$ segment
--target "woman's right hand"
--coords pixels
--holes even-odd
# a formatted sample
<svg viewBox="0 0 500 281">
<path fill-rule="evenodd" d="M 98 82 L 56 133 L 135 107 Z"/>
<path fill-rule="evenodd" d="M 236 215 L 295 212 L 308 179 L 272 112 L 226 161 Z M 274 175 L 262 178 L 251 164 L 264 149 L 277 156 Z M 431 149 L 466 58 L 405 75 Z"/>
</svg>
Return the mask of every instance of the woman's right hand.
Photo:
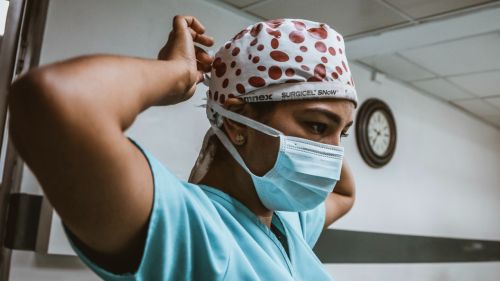
<svg viewBox="0 0 500 281">
<path fill-rule="evenodd" d="M 167 42 L 158 53 L 158 60 L 166 60 L 175 61 L 183 71 L 185 73 L 179 81 L 172 93 L 169 93 L 168 102 L 170 104 L 181 102 L 191 98 L 195 91 L 197 83 L 203 82 L 203 73 L 210 71 L 213 58 L 200 47 L 195 45 L 195 42 L 208 47 L 212 46 L 215 43 L 213 37 L 204 34 L 205 30 L 204 26 L 194 16 L 186 16 L 176 15 L 173 20 L 173 27 L 171 31 Z M 174 99 L 171 95 L 175 95 Z"/>
</svg>

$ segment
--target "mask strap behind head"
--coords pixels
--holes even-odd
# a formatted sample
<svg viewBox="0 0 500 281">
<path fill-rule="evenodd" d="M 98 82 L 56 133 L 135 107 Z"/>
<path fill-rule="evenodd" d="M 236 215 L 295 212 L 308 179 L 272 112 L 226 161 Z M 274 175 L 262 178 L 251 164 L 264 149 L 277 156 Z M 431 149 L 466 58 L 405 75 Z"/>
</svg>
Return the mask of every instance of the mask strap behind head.
<svg viewBox="0 0 500 281">
<path fill-rule="evenodd" d="M 209 101 L 207 105 L 209 107 L 222 116 L 223 116 L 234 121 L 250 127 L 256 130 L 266 134 L 274 137 L 278 137 L 284 134 L 279 131 L 271 127 L 254 120 L 247 117 L 228 110 L 224 108 L 215 102 Z"/>
</svg>

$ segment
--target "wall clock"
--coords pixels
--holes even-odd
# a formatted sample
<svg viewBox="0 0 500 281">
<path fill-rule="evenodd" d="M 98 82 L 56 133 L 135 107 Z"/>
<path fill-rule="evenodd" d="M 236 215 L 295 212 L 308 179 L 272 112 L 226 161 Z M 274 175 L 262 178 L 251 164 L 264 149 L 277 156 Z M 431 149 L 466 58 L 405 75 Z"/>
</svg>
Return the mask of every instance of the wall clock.
<svg viewBox="0 0 500 281">
<path fill-rule="evenodd" d="M 368 165 L 375 168 L 379 168 L 387 164 L 391 159 L 394 153 L 396 145 L 396 127 L 393 115 L 387 104 L 381 100 L 372 97 L 364 102 L 358 111 L 356 119 L 356 139 L 359 150 L 363 158 Z"/>
</svg>

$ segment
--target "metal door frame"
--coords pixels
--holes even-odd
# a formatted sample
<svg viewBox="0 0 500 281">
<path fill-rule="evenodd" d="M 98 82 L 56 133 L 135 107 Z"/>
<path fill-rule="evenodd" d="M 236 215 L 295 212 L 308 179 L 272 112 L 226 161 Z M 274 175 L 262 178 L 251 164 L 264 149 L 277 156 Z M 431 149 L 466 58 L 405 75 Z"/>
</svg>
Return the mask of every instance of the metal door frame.
<svg viewBox="0 0 500 281">
<path fill-rule="evenodd" d="M 24 163 L 19 156 L 8 135 L 8 119 L 7 96 L 10 85 L 14 78 L 19 75 L 38 65 L 40 56 L 49 1 L 50 0 L 10 0 L 5 27 L 4 35 L 1 41 L 0 52 L 0 153 L 2 147 L 4 138 L 9 138 L 6 143 L 4 167 L 0 167 L 3 171 L 0 188 L 0 281 L 9 281 L 10 263 L 12 251 L 4 246 L 7 216 L 8 215 L 10 194 L 12 193 L 19 192 Z"/>
</svg>

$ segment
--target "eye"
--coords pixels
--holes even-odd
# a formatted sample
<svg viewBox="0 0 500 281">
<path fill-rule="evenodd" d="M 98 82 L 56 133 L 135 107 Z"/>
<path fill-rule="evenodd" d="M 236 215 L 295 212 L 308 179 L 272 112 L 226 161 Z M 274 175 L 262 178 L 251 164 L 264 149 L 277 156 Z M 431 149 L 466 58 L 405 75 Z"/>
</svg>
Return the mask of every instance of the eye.
<svg viewBox="0 0 500 281">
<path fill-rule="evenodd" d="M 346 132 L 342 132 L 341 134 L 341 138 L 347 137 L 350 135 Z"/>
<path fill-rule="evenodd" d="M 313 133 L 323 135 L 327 128 L 327 125 L 323 123 L 315 122 L 307 122 L 308 125 L 313 132 Z"/>
</svg>

